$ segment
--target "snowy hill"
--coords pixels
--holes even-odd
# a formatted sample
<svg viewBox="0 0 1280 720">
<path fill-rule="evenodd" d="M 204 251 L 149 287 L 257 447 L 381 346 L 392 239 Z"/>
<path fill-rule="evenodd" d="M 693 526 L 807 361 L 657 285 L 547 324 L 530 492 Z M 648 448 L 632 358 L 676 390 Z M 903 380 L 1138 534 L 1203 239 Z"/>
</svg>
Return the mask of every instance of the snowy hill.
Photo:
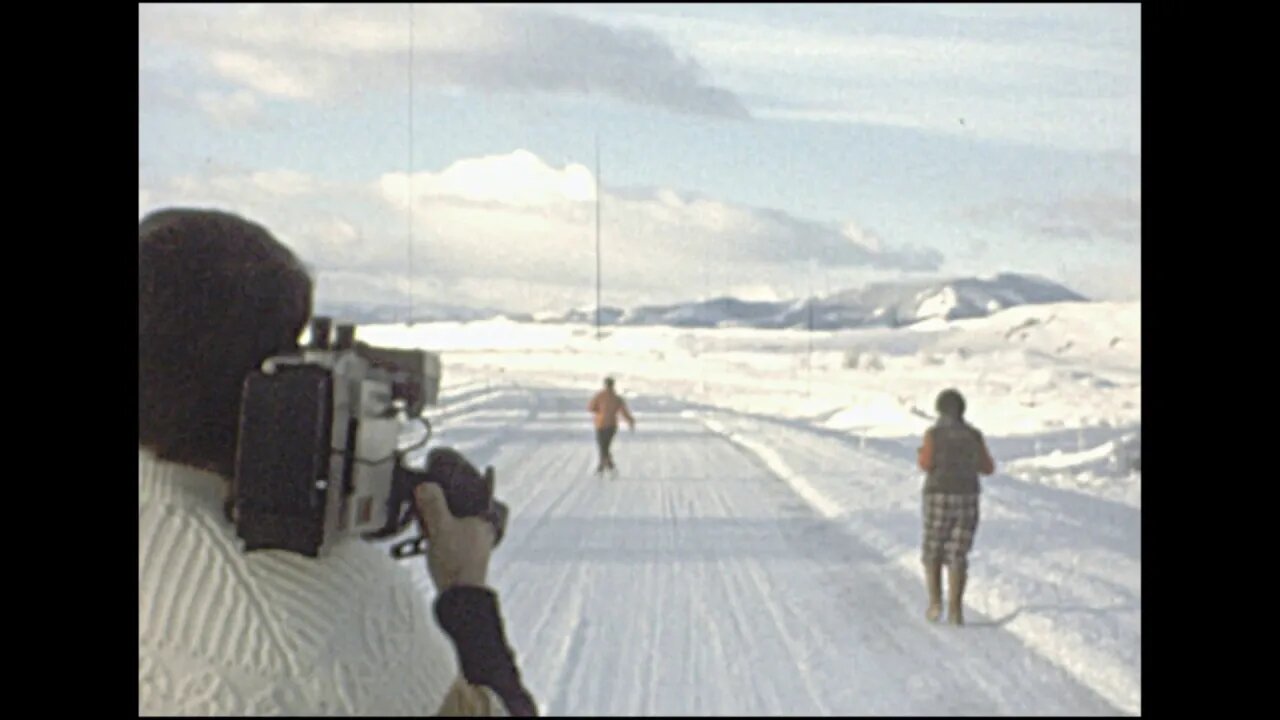
<svg viewBox="0 0 1280 720">
<path fill-rule="evenodd" d="M 930 319 L 950 320 L 983 317 L 1008 308 L 1022 305 L 1086 301 L 1084 297 L 1060 285 L 1043 279 L 1017 274 L 1001 274 L 989 279 L 972 278 L 880 283 L 815 299 L 811 308 L 808 299 L 773 302 L 748 302 L 729 297 L 669 305 L 643 306 L 624 312 L 608 307 L 602 322 L 630 326 L 661 325 L 677 327 L 749 327 L 765 329 L 808 328 L 811 320 L 814 329 L 833 330 L 878 326 L 899 327 Z M 580 310 L 558 318 L 559 322 L 595 322 L 594 310 Z"/>
<path fill-rule="evenodd" d="M 947 320 L 984 317 L 1004 309 L 1024 305 L 1085 301 L 1084 297 L 1051 281 L 1019 274 L 1001 274 L 989 279 L 969 278 L 879 283 L 814 299 L 812 306 L 812 324 L 815 329 L 834 330 L 868 327 L 901 327 L 932 319 Z M 664 305 L 644 305 L 629 310 L 608 305 L 601 309 L 601 324 L 615 326 L 662 326 L 692 328 L 740 327 L 766 329 L 809 328 L 811 317 L 810 300 L 804 299 L 770 302 L 741 300 L 731 297 Z M 502 317 L 519 322 L 595 324 L 597 315 L 594 307 L 577 308 L 564 313 L 545 312 L 534 315 L 489 308 L 475 308 L 437 303 L 414 303 L 413 322 L 473 322 Z M 364 325 L 404 322 L 407 306 L 322 302 L 317 313 Z"/>
<path fill-rule="evenodd" d="M 984 317 L 1011 307 L 1026 305 L 1086 301 L 1084 297 L 1056 283 L 1036 277 L 1006 273 L 987 279 L 970 278 L 926 283 L 884 283 L 872 285 L 863 290 L 842 293 L 829 299 L 827 303 L 838 308 L 846 307 L 866 309 L 881 324 L 893 326 L 907 325 L 933 318 L 948 320 Z"/>
<path fill-rule="evenodd" d="M 624 325 L 664 325 L 676 327 L 713 327 L 738 325 L 751 326 L 761 326 L 761 322 L 777 314 L 780 304 L 772 302 L 750 302 L 728 297 L 723 297 L 705 301 L 663 306 L 641 306 L 626 313 L 619 322 Z"/>
<path fill-rule="evenodd" d="M 572 310 L 561 316 L 542 317 L 543 322 L 585 323 L 592 324 L 596 323 L 596 309 L 592 307 Z M 602 324 L 609 325 L 617 324 L 620 319 L 626 312 L 619 308 L 605 306 L 600 309 L 600 320 Z"/>
</svg>

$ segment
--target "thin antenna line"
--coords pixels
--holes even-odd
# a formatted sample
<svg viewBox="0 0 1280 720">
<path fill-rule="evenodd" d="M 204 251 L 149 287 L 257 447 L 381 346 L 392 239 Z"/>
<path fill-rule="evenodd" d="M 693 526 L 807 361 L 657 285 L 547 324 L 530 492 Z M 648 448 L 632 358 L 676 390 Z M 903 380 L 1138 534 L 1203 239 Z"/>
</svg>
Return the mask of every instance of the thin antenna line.
<svg viewBox="0 0 1280 720">
<path fill-rule="evenodd" d="M 408 65 L 408 123 L 407 198 L 408 218 L 407 216 L 408 256 L 407 274 L 408 314 L 405 324 L 412 325 L 414 312 L 413 301 L 413 250 L 414 240 L 413 184 L 414 96 L 413 92 L 414 78 L 414 4 L 409 2 L 409 35 L 410 39 Z"/>
<path fill-rule="evenodd" d="M 596 313 L 596 334 L 597 340 L 601 340 L 601 270 L 600 205 L 600 160 L 599 137 L 598 131 L 595 136 L 595 163 L 596 167 L 595 178 L 595 224 L 596 246 L 596 288 L 597 292 Z"/>
<path fill-rule="evenodd" d="M 807 395 L 812 395 L 812 388 L 811 384 L 812 378 L 813 336 L 814 326 L 814 272 L 812 259 L 811 258 L 809 270 L 809 291 L 808 326 L 807 341 L 808 345 L 806 365 L 807 369 Z"/>
</svg>

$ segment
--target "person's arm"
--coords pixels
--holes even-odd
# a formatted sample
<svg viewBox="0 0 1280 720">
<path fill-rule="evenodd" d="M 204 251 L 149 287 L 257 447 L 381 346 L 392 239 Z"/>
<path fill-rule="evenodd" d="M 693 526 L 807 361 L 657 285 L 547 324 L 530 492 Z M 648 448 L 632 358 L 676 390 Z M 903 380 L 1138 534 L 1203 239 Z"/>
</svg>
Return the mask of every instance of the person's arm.
<svg viewBox="0 0 1280 720">
<path fill-rule="evenodd" d="M 990 453 L 984 437 L 979 432 L 979 441 L 982 453 L 979 470 L 983 475 L 992 475 L 995 471 L 995 466 L 993 458 Z"/>
<path fill-rule="evenodd" d="M 496 536 L 494 528 L 486 518 L 453 516 L 439 483 L 425 483 L 415 488 L 415 499 L 422 530 L 428 541 L 427 556 L 428 569 L 438 592 L 434 605 L 435 616 L 440 626 L 453 642 L 462 676 L 453 685 L 438 710 L 439 714 L 536 716 L 538 709 L 522 682 L 514 654 L 508 644 L 496 592 L 487 586 L 487 570 Z M 469 463 L 459 465 L 479 482 L 481 477 Z"/>
<path fill-rule="evenodd" d="M 918 450 L 918 465 L 920 469 L 926 472 L 930 472 L 933 468 L 933 440 L 931 431 L 926 431 L 922 445 Z"/>
<path fill-rule="evenodd" d="M 512 650 L 508 644 L 496 592 L 485 586 L 455 586 L 442 592 L 435 602 L 435 613 L 440 626 L 455 643 L 461 675 L 442 703 L 439 714 L 496 715 L 504 714 L 517 717 L 533 717 L 538 715 L 538 708 L 524 685 Z"/>
<path fill-rule="evenodd" d="M 621 413 L 627 421 L 631 430 L 634 430 L 635 426 L 635 422 L 625 402 L 620 400 L 620 407 Z"/>
<path fill-rule="evenodd" d="M 594 414 L 599 412 L 600 396 L 599 394 L 595 394 L 589 402 L 587 409 Z"/>
</svg>

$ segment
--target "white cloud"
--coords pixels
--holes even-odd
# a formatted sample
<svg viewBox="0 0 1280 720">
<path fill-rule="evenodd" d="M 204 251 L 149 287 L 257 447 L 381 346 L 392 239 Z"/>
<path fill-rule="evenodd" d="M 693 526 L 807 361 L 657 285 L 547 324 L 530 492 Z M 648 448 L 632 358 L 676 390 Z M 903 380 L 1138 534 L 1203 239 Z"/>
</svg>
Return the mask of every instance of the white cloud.
<svg viewBox="0 0 1280 720">
<path fill-rule="evenodd" d="M 1010 224 L 1027 236 L 1049 240 L 1080 241 L 1108 241 L 1135 245 L 1141 243 L 1141 190 L 1136 188 L 1129 193 L 1115 193 L 1101 192 L 1063 197 L 1049 201 L 1010 198 L 997 202 L 966 208 L 961 214 L 967 219 L 985 224 Z"/>
<path fill-rule="evenodd" d="M 460 162 L 440 174 L 415 174 L 413 210 L 427 236 L 454 249 L 457 256 L 469 256 L 468 262 L 502 276 L 518 266 L 521 276 L 543 272 L 549 277 L 572 273 L 566 261 L 580 260 L 580 280 L 593 273 L 594 207 L 590 201 L 593 178 L 585 167 L 551 168 L 529 152 L 518 152 Z M 606 189 L 601 199 L 602 235 L 613 262 L 639 286 L 657 287 L 674 282 L 689 283 L 703 278 L 702 263 L 721 258 L 738 265 L 778 266 L 812 258 L 832 267 L 876 266 L 936 269 L 939 258 L 922 251 L 886 251 L 852 242 L 840 229 L 777 211 L 732 204 L 696 196 L 682 196 L 674 190 Z M 380 179 L 379 186 L 388 205 L 404 212 L 408 196 L 403 173 L 389 173 Z M 503 249 L 497 263 L 493 254 L 495 248 Z M 477 188 L 489 188 L 485 194 L 473 192 Z"/>
<path fill-rule="evenodd" d="M 565 6 L 556 11 L 519 5 L 413 5 L 413 69 L 419 87 L 604 95 L 642 105 L 701 115 L 897 126 L 984 140 L 1041 145 L 1092 152 L 1141 153 L 1140 16 L 1135 6 L 1067 8 L 1049 5 L 1016 8 L 924 6 L 807 8 L 802 12 L 771 10 L 769 18 L 744 10 L 736 18 L 696 17 L 700 12 L 653 8 Z M 317 102 L 361 97 L 372 91 L 403 92 L 411 45 L 408 7 L 396 5 L 269 5 L 208 8 L 146 5 L 140 9 L 141 47 L 163 46 L 201 53 L 214 78 L 273 98 Z M 157 53 L 139 52 L 147 71 L 165 71 Z"/>
<path fill-rule="evenodd" d="M 411 49 L 415 82 L 430 87 L 470 87 L 489 91 L 605 94 L 621 100 L 685 113 L 744 118 L 747 111 L 734 94 L 710 81 L 700 64 L 649 30 L 611 27 L 578 18 L 520 6 L 415 4 L 411 44 L 408 11 L 403 6 L 369 5 L 230 7 L 213 9 L 143 6 L 140 11 L 140 33 L 144 43 L 175 45 L 205 53 L 210 71 L 219 78 L 269 96 L 298 101 L 335 100 L 379 88 L 403 90 Z"/>
<path fill-rule="evenodd" d="M 1141 260 L 1135 251 L 1132 257 L 1118 258 L 1108 263 L 1083 263 L 1077 268 L 1073 268 L 1067 275 L 1068 284 L 1074 289 L 1092 299 L 1112 301 L 1141 300 Z"/>
<path fill-rule="evenodd" d="M 877 90 L 875 99 L 859 106 L 840 100 L 831 100 L 814 95 L 808 104 L 801 102 L 795 107 L 763 108 L 756 113 L 759 118 L 830 123 L 880 125 L 922 130 L 961 138 L 1061 148 L 1074 151 L 1141 153 L 1141 136 L 1136 99 L 1091 99 L 1069 98 L 1048 99 L 1041 96 L 1025 96 L 1012 93 L 1004 97 L 984 97 L 978 93 L 951 90 L 934 92 L 904 87 Z"/>
<path fill-rule="evenodd" d="M 564 11 L 605 23 L 646 27 L 693 50 L 719 80 L 751 100 L 752 115 L 772 119 L 898 126 L 977 139 L 1052 146 L 1074 150 L 1140 152 L 1140 18 L 1135 7 L 1082 6 L 1074 11 L 1055 4 L 1006 9 L 987 5 L 970 8 L 903 6 L 810 6 L 794 13 L 772 8 L 767 19 L 745 11 L 732 17 L 689 17 L 697 14 L 650 9 L 564 7 Z"/>
<path fill-rule="evenodd" d="M 313 178 L 307 174 L 291 170 L 256 171 L 250 176 L 253 184 L 264 191 L 275 195 L 286 196 L 294 196 L 310 194 L 316 191 L 317 185 Z"/>
<path fill-rule="evenodd" d="M 843 226 L 841 230 L 843 235 L 855 244 L 866 249 L 871 252 L 880 252 L 882 249 L 882 242 L 879 236 L 862 228 L 856 223 L 852 221 L 848 221 Z"/>
<path fill-rule="evenodd" d="M 758 284 L 736 285 L 729 287 L 727 292 L 713 294 L 725 294 L 738 299 L 746 301 L 772 302 L 782 299 L 776 286 Z"/>
<path fill-rule="evenodd" d="M 594 178 L 587 168 L 579 164 L 571 164 L 559 171 L 545 164 L 533 153 L 519 149 L 507 156 L 491 156 L 457 161 L 439 173 L 422 172 L 412 175 L 412 187 L 408 188 L 405 173 L 385 174 L 380 181 L 384 197 L 393 202 L 405 203 L 411 190 L 415 197 L 444 197 L 480 203 L 495 203 L 524 207 L 547 205 L 559 202 L 585 202 L 595 200 Z"/>
<path fill-rule="evenodd" d="M 415 174 L 413 183 L 414 281 L 420 297 L 450 298 L 456 302 L 533 310 L 560 309 L 594 298 L 595 256 L 594 177 L 581 165 L 550 166 L 530 152 L 462 160 L 440 171 Z M 666 189 L 603 189 L 601 227 L 603 278 L 614 303 L 667 302 L 739 290 L 757 297 L 786 296 L 808 277 L 810 257 L 834 281 L 869 268 L 936 270 L 943 258 L 934 250 L 890 248 L 871 233 L 849 234 L 858 224 L 830 225 L 776 211 L 739 205 Z M 403 173 L 388 173 L 360 185 L 339 186 L 288 170 L 177 178 L 147 189 L 152 206 L 188 205 L 221 207 L 262 222 L 327 278 L 326 286 L 374 303 L 402 295 L 408 271 L 409 200 Z"/>
<path fill-rule="evenodd" d="M 239 90 L 228 93 L 209 91 L 198 91 L 195 96 L 198 107 L 220 124 L 233 126 L 250 124 L 259 117 L 260 105 L 255 94 L 247 90 Z"/>
<path fill-rule="evenodd" d="M 214 51 L 210 56 L 211 65 L 225 78 L 241 83 L 259 92 L 273 96 L 296 100 L 305 100 L 313 97 L 323 91 L 322 75 L 307 75 L 281 61 L 277 61 L 242 52 Z"/>
</svg>

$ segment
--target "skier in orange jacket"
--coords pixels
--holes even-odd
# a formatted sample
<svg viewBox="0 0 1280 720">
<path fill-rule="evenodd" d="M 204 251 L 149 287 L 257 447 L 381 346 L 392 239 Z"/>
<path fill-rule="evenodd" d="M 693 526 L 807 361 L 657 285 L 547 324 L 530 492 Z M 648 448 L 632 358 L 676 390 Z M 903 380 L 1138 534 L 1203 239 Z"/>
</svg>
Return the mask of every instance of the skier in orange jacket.
<svg viewBox="0 0 1280 720">
<path fill-rule="evenodd" d="M 606 469 L 616 470 L 610 451 L 610 446 L 618 428 L 618 415 L 621 414 L 626 420 L 631 430 L 635 430 L 635 422 L 624 401 L 615 391 L 613 378 L 607 377 L 604 381 L 604 388 L 595 394 L 587 408 L 593 413 L 600 458 L 596 474 L 602 474 Z"/>
</svg>

